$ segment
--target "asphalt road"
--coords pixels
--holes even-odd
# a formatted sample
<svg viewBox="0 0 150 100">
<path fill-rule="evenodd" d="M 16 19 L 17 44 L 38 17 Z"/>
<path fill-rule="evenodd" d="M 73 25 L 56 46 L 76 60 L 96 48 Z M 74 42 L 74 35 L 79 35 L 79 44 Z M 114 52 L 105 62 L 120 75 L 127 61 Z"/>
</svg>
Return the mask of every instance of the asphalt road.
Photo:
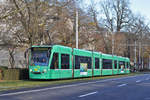
<svg viewBox="0 0 150 100">
<path fill-rule="evenodd" d="M 85 82 L 81 82 L 66 84 L 65 85 L 53 86 L 39 88 L 25 89 L 17 90 L 2 92 L 0 94 L 0 100 L 150 100 L 150 74 L 144 74 L 142 75 L 132 76 L 120 78 L 109 79 L 92 81 Z"/>
</svg>

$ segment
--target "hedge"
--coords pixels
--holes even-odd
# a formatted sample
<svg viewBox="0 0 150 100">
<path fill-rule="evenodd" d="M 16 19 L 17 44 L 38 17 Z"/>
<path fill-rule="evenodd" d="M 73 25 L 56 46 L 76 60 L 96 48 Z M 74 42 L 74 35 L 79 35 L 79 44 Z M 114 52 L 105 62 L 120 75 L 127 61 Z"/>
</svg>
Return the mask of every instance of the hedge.
<svg viewBox="0 0 150 100">
<path fill-rule="evenodd" d="M 20 74 L 19 76 L 20 72 L 19 74 L 19 69 L 7 69 L 9 70 L 5 70 L 4 73 L 4 78 L 2 79 L 7 80 L 19 80 L 20 78 Z"/>
<path fill-rule="evenodd" d="M 0 74 L 0 80 L 25 80 L 29 79 L 28 69 L 15 69 L 17 68 L 13 69 L 15 68 L 11 69 L 5 69 L 0 67 L 0 71 L 1 69 Z"/>
<path fill-rule="evenodd" d="M 2 72 L 0 70 L 0 80 L 2 80 L 2 76 L 3 78 L 2 73 Z"/>
</svg>

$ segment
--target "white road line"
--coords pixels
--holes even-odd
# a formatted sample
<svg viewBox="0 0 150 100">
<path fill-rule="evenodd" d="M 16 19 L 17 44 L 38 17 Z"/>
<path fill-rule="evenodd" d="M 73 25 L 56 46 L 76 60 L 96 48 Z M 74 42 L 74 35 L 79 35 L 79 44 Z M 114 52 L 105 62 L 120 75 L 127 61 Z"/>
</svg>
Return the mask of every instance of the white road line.
<svg viewBox="0 0 150 100">
<path fill-rule="evenodd" d="M 145 100 L 150 100 L 150 98 L 145 98 Z"/>
<path fill-rule="evenodd" d="M 81 95 L 77 97 L 81 97 L 79 98 L 87 96 L 92 95 L 98 93 L 97 91 L 95 92 L 93 92 L 82 95 Z"/>
<path fill-rule="evenodd" d="M 2 96 L 8 96 L 17 95 L 21 94 L 30 93 L 36 92 L 49 90 L 56 89 L 65 88 L 69 87 L 73 87 L 77 86 L 90 84 L 97 83 L 105 82 L 113 80 L 119 80 L 120 79 L 133 78 L 138 76 L 130 76 L 128 77 L 118 78 L 114 79 L 110 79 L 102 80 L 91 82 L 81 83 L 70 85 L 59 86 L 48 88 L 39 89 L 31 90 L 23 91 L 10 93 L 0 94 L 0 98 Z M 142 75 L 137 75 L 140 76 Z"/>
<path fill-rule="evenodd" d="M 128 84 L 120 84 L 122 85 L 118 85 L 118 87 L 126 86 Z"/>
<path fill-rule="evenodd" d="M 149 80 L 149 78 L 144 79 L 147 80 Z"/>
<path fill-rule="evenodd" d="M 136 82 L 139 83 L 137 82 L 141 82 L 141 80 L 137 80 Z"/>
</svg>

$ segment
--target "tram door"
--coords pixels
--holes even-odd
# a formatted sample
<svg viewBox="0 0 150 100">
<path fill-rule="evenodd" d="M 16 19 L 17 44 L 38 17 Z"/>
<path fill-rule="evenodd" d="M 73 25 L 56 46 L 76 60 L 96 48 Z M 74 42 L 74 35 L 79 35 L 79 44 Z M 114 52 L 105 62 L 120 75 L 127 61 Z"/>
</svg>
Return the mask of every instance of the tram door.
<svg viewBox="0 0 150 100">
<path fill-rule="evenodd" d="M 60 79 L 60 71 L 59 67 L 60 59 L 59 60 L 60 56 L 59 58 L 59 53 L 53 53 L 52 62 L 51 63 L 50 70 L 51 68 L 50 73 L 50 78 L 55 79 Z"/>
<path fill-rule="evenodd" d="M 59 69 L 61 69 L 60 73 L 60 77 L 63 78 L 71 78 L 72 76 L 72 69 L 71 65 L 73 65 L 71 63 L 72 59 L 71 61 L 72 57 L 70 54 L 63 54 L 63 52 L 60 56 L 61 68 Z"/>
</svg>

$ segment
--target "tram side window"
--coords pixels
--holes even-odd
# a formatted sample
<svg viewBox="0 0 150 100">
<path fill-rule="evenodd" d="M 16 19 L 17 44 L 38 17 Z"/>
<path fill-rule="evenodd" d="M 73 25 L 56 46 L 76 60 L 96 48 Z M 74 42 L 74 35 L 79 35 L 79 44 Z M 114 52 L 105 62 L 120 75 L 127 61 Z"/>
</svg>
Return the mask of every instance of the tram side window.
<svg viewBox="0 0 150 100">
<path fill-rule="evenodd" d="M 58 60 L 59 58 L 58 53 L 54 53 L 53 56 L 52 62 L 51 63 L 51 67 L 49 68 L 54 69 L 58 69 L 59 68 L 58 64 Z"/>
<path fill-rule="evenodd" d="M 123 61 L 119 61 L 119 68 L 120 70 L 122 65 L 124 69 L 125 67 L 125 62 Z"/>
<path fill-rule="evenodd" d="M 95 58 L 95 69 L 99 69 L 99 58 Z"/>
<path fill-rule="evenodd" d="M 69 64 L 70 66 L 69 61 L 69 54 L 61 54 L 61 69 L 69 69 Z"/>
<path fill-rule="evenodd" d="M 102 61 L 103 67 L 103 69 L 112 69 L 112 60 L 107 59 L 103 59 Z"/>
<path fill-rule="evenodd" d="M 117 60 L 115 60 L 114 63 L 114 68 L 117 69 Z"/>
<path fill-rule="evenodd" d="M 80 69 L 80 57 L 79 56 L 75 56 L 75 69 Z"/>
<path fill-rule="evenodd" d="M 91 60 L 92 62 L 91 57 L 77 56 L 75 56 L 75 69 L 80 69 L 80 63 L 87 63 L 87 68 L 90 69 L 91 69 Z"/>
</svg>

